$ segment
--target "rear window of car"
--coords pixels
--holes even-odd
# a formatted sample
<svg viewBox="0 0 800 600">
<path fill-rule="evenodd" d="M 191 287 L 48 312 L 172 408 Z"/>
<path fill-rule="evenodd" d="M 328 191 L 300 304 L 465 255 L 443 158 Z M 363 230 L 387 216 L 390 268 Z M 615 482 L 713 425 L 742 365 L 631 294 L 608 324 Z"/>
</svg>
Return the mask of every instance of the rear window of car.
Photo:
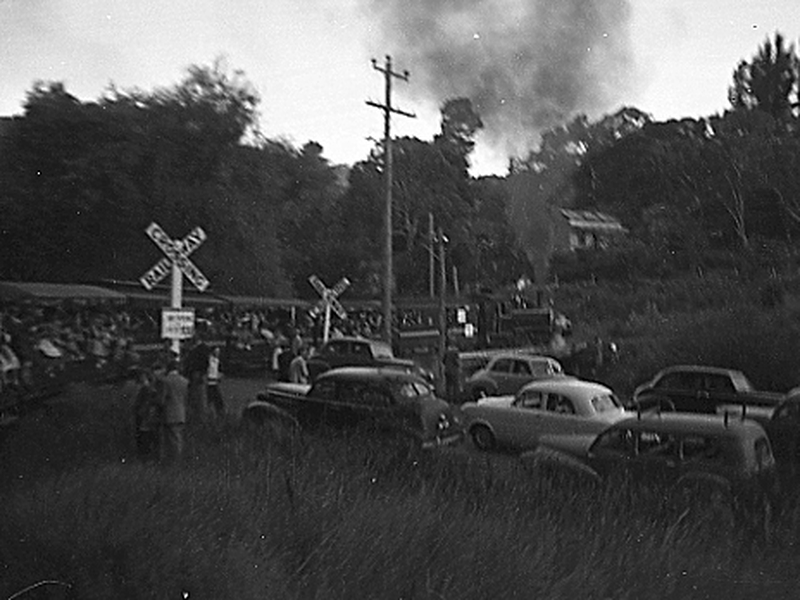
<svg viewBox="0 0 800 600">
<path fill-rule="evenodd" d="M 591 399 L 591 403 L 596 413 L 602 413 L 616 410 L 621 407 L 621 404 L 614 394 L 604 394 L 596 396 Z"/>
<path fill-rule="evenodd" d="M 375 358 L 389 359 L 393 358 L 393 354 L 390 346 L 386 344 L 374 343 L 372 345 L 372 349 Z"/>
</svg>

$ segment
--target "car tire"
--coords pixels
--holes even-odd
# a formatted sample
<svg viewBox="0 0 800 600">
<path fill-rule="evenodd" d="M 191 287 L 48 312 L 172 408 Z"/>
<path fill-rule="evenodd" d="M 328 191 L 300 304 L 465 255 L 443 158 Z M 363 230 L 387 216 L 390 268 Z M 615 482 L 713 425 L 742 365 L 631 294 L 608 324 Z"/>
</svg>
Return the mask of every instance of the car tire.
<svg viewBox="0 0 800 600">
<path fill-rule="evenodd" d="M 490 428 L 484 425 L 475 425 L 470 429 L 470 433 L 474 446 L 479 449 L 485 451 L 491 450 L 495 447 L 496 443 L 495 437 Z"/>
</svg>

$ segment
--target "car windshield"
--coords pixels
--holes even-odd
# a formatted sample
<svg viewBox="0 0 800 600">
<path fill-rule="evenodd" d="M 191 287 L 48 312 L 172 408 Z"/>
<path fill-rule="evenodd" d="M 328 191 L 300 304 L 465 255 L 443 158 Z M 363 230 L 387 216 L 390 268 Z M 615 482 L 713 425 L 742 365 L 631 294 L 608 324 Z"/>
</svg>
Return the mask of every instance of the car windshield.
<svg viewBox="0 0 800 600">
<path fill-rule="evenodd" d="M 426 384 L 419 382 L 403 382 L 398 389 L 400 398 L 412 398 L 420 396 L 425 396 L 433 394 L 432 388 Z"/>
<path fill-rule="evenodd" d="M 621 404 L 614 394 L 604 394 L 596 396 L 591 399 L 591 403 L 596 413 L 608 412 L 615 410 L 621 407 Z"/>
</svg>

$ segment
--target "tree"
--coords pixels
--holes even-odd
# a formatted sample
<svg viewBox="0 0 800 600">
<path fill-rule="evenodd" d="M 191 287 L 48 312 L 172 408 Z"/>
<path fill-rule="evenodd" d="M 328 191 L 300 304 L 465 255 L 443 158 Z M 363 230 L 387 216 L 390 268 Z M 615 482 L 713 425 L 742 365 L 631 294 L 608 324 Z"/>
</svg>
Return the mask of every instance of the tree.
<svg viewBox="0 0 800 600">
<path fill-rule="evenodd" d="M 760 110 L 769 114 L 778 121 L 785 122 L 797 115 L 800 74 L 800 59 L 795 52 L 794 44 L 785 47 L 783 36 L 777 32 L 773 43 L 768 38 L 749 62 L 742 60 L 733 72 L 733 83 L 729 90 L 729 100 L 734 110 Z"/>
</svg>

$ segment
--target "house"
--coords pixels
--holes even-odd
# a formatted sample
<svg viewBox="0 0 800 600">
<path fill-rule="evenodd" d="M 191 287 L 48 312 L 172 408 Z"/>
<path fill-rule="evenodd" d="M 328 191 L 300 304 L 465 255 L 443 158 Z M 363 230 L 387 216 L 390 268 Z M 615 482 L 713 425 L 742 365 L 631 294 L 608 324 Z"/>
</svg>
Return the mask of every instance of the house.
<svg viewBox="0 0 800 600">
<path fill-rule="evenodd" d="M 563 208 L 555 208 L 553 212 L 554 232 L 554 242 L 553 246 L 555 252 L 570 252 L 579 249 L 603 249 L 609 247 L 615 239 L 627 234 L 628 230 L 616 218 L 604 213 L 593 210 L 578 210 Z"/>
</svg>

